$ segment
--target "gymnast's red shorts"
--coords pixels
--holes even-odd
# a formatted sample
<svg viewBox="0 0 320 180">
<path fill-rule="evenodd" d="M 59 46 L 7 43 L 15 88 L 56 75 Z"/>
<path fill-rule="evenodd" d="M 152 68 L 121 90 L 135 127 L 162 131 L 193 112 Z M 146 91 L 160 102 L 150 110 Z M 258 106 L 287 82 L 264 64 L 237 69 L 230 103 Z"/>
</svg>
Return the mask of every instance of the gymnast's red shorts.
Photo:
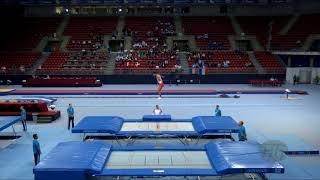
<svg viewBox="0 0 320 180">
<path fill-rule="evenodd" d="M 159 87 L 163 88 L 164 87 L 164 83 L 162 82 L 160 82 L 159 85 Z"/>
</svg>

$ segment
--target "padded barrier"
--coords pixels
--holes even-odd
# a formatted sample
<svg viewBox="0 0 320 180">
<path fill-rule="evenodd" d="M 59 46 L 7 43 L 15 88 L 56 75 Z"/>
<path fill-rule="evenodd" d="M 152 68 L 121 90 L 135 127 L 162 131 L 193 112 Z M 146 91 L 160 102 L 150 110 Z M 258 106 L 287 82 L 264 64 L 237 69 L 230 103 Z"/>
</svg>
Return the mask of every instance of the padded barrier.
<svg viewBox="0 0 320 180">
<path fill-rule="evenodd" d="M 98 83 L 96 78 L 54 78 L 56 77 L 48 79 L 39 78 L 31 79 L 27 80 L 27 82 L 23 83 L 23 86 L 28 87 L 51 87 L 62 86 L 66 87 L 79 86 L 100 86 L 103 84 L 99 82 Z"/>
<path fill-rule="evenodd" d="M 47 104 L 43 102 L 29 102 L 23 101 L 25 102 L 0 102 L 0 112 L 18 112 L 22 111 L 20 109 L 21 105 L 22 107 L 23 105 L 27 112 L 46 112 L 48 111 Z"/>
<path fill-rule="evenodd" d="M 60 117 L 60 111 L 52 111 L 48 109 L 47 104 L 46 102 L 30 102 L 26 101 L 20 102 L 7 102 L 7 100 L 0 102 L 0 116 L 20 116 L 21 111 L 20 108 L 23 105 L 27 113 L 27 120 L 31 120 L 33 119 L 32 115 L 33 113 L 37 113 L 38 115 L 38 117 L 45 118 L 45 122 L 52 121 L 53 121 Z"/>
<path fill-rule="evenodd" d="M 7 128 L 20 121 L 20 116 L 2 116 L 4 117 L 0 117 L 0 131 L 1 131 Z"/>
<path fill-rule="evenodd" d="M 122 126 L 124 119 L 120 117 L 114 116 L 87 116 L 81 120 L 72 130 L 72 133 L 107 133 L 114 134 L 119 132 Z"/>
<path fill-rule="evenodd" d="M 171 115 L 144 115 L 142 119 L 144 121 L 166 121 L 171 120 Z"/>
<path fill-rule="evenodd" d="M 75 141 L 71 142 L 59 143 L 45 158 L 41 160 L 39 164 L 34 168 L 35 180 L 70 180 L 74 179 L 81 180 L 85 180 L 87 174 L 93 174 L 100 173 L 104 169 L 106 161 L 109 155 L 111 149 L 111 145 L 96 141 L 97 142 L 78 142 Z"/>
<path fill-rule="evenodd" d="M 249 173 L 284 173 L 284 167 L 279 163 L 267 158 L 267 157 L 263 152 L 262 148 L 260 144 L 255 142 L 217 142 L 213 143 L 206 144 L 206 147 L 209 158 L 219 174 Z"/>
<path fill-rule="evenodd" d="M 228 116 L 198 116 L 192 118 L 192 122 L 195 130 L 200 134 L 215 133 L 236 133 L 239 131 L 239 127 L 237 123 L 232 117 Z"/>
</svg>

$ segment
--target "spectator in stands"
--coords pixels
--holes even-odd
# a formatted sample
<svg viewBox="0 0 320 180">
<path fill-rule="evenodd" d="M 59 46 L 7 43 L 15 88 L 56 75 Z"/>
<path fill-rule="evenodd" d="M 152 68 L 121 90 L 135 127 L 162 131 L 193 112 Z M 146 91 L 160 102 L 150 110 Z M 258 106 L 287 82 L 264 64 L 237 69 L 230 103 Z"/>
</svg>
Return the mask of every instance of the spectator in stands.
<svg viewBox="0 0 320 180">
<path fill-rule="evenodd" d="M 6 82 L 7 85 L 11 85 L 12 83 L 12 82 L 9 78 Z"/>
<path fill-rule="evenodd" d="M 21 112 L 21 116 L 20 114 L 22 124 L 23 126 L 23 130 L 26 131 L 27 131 L 27 126 L 26 121 L 27 115 L 26 111 L 22 105 L 20 108 Z"/>
<path fill-rule="evenodd" d="M 240 128 L 239 129 L 238 137 L 239 141 L 246 141 L 247 139 L 246 129 L 245 128 L 243 124 L 245 123 L 242 121 L 240 121 L 239 124 Z"/>
<path fill-rule="evenodd" d="M 270 81 L 273 81 L 271 82 L 276 81 L 278 80 L 272 76 L 270 79 Z"/>
<path fill-rule="evenodd" d="M 120 51 L 123 51 L 124 50 L 124 46 L 123 42 L 120 42 Z"/>
<path fill-rule="evenodd" d="M 175 73 L 181 73 L 182 71 L 182 66 L 180 64 L 176 63 L 174 67 L 175 69 Z"/>
<path fill-rule="evenodd" d="M 215 45 L 214 42 L 210 41 L 208 43 L 208 48 L 210 49 L 214 49 Z"/>
<path fill-rule="evenodd" d="M 293 85 L 297 85 L 298 81 L 298 77 L 299 76 L 295 75 L 293 77 Z"/>
<path fill-rule="evenodd" d="M 25 67 L 24 66 L 20 66 L 19 69 L 21 72 L 25 72 Z"/>
<path fill-rule="evenodd" d="M 155 109 L 153 111 L 153 115 L 162 115 L 163 113 L 162 109 L 158 106 L 160 105 L 156 105 Z"/>
<path fill-rule="evenodd" d="M 1 72 L 4 73 L 6 73 L 6 67 L 4 66 L 1 67 Z"/>
<path fill-rule="evenodd" d="M 223 61 L 223 67 L 225 67 L 225 68 L 229 67 L 230 61 L 226 60 L 227 61 Z"/>
<path fill-rule="evenodd" d="M 33 145 L 34 161 L 35 165 L 36 165 L 40 162 L 40 158 L 41 152 L 40 145 L 38 141 L 38 136 L 37 134 L 33 134 Z"/>
<path fill-rule="evenodd" d="M 204 61 L 200 58 L 199 58 L 197 63 L 199 68 L 202 68 L 204 65 Z"/>
<path fill-rule="evenodd" d="M 72 129 L 74 126 L 74 107 L 73 109 L 72 104 L 69 104 L 69 106 L 67 110 L 68 116 L 68 131 L 70 128 L 70 123 L 72 123 Z"/>
<path fill-rule="evenodd" d="M 116 32 L 113 32 L 112 35 L 112 40 L 118 39 L 117 38 Z"/>
<path fill-rule="evenodd" d="M 217 106 L 216 104 L 216 106 L 215 113 L 214 111 L 215 116 L 221 116 L 222 115 L 221 111 L 218 104 Z"/>
<path fill-rule="evenodd" d="M 247 62 L 246 64 L 245 62 L 245 67 L 253 67 L 253 64 L 251 62 Z"/>
</svg>

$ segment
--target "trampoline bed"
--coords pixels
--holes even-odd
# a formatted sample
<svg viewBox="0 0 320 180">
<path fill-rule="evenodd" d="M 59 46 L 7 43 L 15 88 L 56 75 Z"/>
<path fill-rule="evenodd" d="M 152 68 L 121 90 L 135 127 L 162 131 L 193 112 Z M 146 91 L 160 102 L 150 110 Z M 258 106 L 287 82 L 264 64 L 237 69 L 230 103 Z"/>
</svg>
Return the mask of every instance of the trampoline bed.
<svg viewBox="0 0 320 180">
<path fill-rule="evenodd" d="M 163 147 L 143 146 L 115 147 L 99 141 L 87 142 L 75 142 L 70 142 L 60 143 L 34 168 L 35 180 L 69 180 L 72 176 L 72 179 L 83 180 L 95 176 L 141 176 L 145 177 L 150 176 L 221 176 L 230 174 L 249 173 L 284 173 L 284 167 L 277 162 L 266 158 L 266 156 L 262 150 L 261 145 L 255 142 L 214 142 L 209 143 L 204 146 L 171 146 Z"/>
</svg>

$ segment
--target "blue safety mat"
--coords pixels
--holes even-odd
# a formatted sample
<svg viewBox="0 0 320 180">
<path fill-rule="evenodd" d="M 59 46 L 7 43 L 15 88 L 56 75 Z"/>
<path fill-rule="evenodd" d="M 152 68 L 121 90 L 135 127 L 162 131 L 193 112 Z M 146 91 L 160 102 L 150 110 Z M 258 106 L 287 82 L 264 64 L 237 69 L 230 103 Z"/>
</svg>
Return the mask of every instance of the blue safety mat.
<svg viewBox="0 0 320 180">
<path fill-rule="evenodd" d="M 20 121 L 20 117 L 18 116 L 0 116 L 0 131 L 1 131 L 7 128 Z"/>
<path fill-rule="evenodd" d="M 109 133 L 114 134 L 120 131 L 122 125 L 124 120 L 123 118 L 115 116 L 87 116 L 81 120 L 72 130 L 72 133 Z"/>
<path fill-rule="evenodd" d="M 265 154 L 262 149 L 261 144 L 254 142 L 217 142 L 215 143 L 210 143 L 206 145 L 208 155 L 210 159 L 214 165 L 218 173 L 222 174 L 245 173 L 284 173 L 284 167 L 279 163 L 267 158 Z"/>
<path fill-rule="evenodd" d="M 35 179 L 37 180 L 41 179 L 52 180 L 54 179 L 57 180 L 61 177 L 67 179 L 71 175 L 75 175 L 70 179 L 84 179 L 80 177 L 82 177 L 86 174 L 92 174 L 101 172 L 104 167 L 106 161 L 111 149 L 111 145 L 106 144 L 102 142 L 78 142 L 74 141 L 72 142 L 68 142 L 60 143 L 43 159 L 41 161 L 34 169 Z"/>
<path fill-rule="evenodd" d="M 195 129 L 199 134 L 214 133 L 236 133 L 239 131 L 239 127 L 237 123 L 232 117 L 228 116 L 198 116 L 192 118 L 192 122 Z"/>
</svg>

